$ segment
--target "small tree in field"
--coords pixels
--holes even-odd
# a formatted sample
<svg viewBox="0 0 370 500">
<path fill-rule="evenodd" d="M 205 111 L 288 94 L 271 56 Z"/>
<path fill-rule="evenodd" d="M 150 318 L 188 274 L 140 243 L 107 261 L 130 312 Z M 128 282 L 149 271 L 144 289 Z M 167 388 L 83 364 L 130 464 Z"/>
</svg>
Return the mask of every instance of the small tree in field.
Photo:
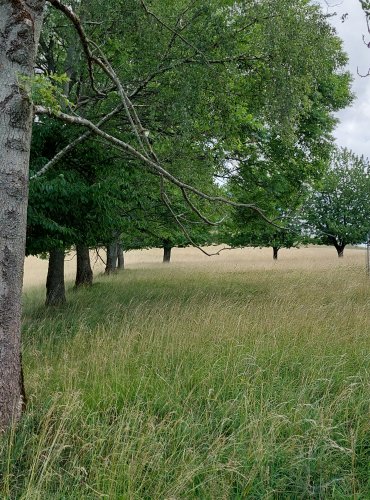
<svg viewBox="0 0 370 500">
<path fill-rule="evenodd" d="M 343 257 L 344 247 L 349 244 L 358 244 L 364 242 L 370 229 L 370 192 L 369 161 L 357 156 L 349 150 L 343 149 L 334 152 L 329 170 L 324 176 L 320 187 L 312 192 L 307 201 L 305 208 L 305 218 L 312 233 L 320 244 L 333 245 L 336 249 L 339 257 Z"/>
</svg>

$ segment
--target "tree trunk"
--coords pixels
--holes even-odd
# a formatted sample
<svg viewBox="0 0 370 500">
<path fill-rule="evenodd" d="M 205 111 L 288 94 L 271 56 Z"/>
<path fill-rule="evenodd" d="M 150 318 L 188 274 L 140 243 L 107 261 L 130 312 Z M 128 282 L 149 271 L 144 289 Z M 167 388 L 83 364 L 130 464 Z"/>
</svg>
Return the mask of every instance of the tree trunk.
<svg viewBox="0 0 370 500">
<path fill-rule="evenodd" d="M 124 258 L 124 254 L 122 246 L 120 243 L 118 243 L 117 248 L 118 265 L 117 266 L 118 269 L 123 270 L 125 266 Z"/>
<path fill-rule="evenodd" d="M 55 248 L 50 251 L 49 260 L 48 272 L 46 286 L 47 291 L 46 296 L 46 306 L 56 306 L 66 304 L 64 276 L 64 250 L 59 248 Z"/>
<path fill-rule="evenodd" d="M 118 247 L 117 242 L 113 242 L 107 245 L 107 258 L 106 263 L 105 274 L 109 275 L 110 274 L 116 272 L 117 268 L 118 252 Z"/>
<path fill-rule="evenodd" d="M 23 377 L 21 365 L 21 343 L 20 334 L 21 296 L 25 247 L 29 157 L 32 126 L 32 105 L 26 90 L 20 88 L 18 82 L 20 75 L 31 76 L 33 72 L 45 0 L 13 1 L 0 1 L 0 180 L 0 431 L 4 430 L 19 419 L 24 403 Z"/>
<path fill-rule="evenodd" d="M 170 263 L 171 259 L 171 254 L 172 246 L 170 240 L 164 240 L 163 243 L 163 251 L 164 249 L 163 256 L 163 263 Z"/>
<path fill-rule="evenodd" d="M 344 249 L 346 245 L 344 244 L 340 244 L 335 241 L 333 243 L 337 251 L 338 256 L 339 258 L 343 258 L 344 254 Z"/>
<path fill-rule="evenodd" d="M 344 245 L 340 245 L 336 247 L 337 253 L 339 258 L 343 258 L 344 254 L 344 250 L 345 246 Z"/>
<path fill-rule="evenodd" d="M 91 286 L 93 282 L 93 272 L 91 267 L 90 258 L 89 248 L 83 245 L 76 245 L 77 261 L 77 269 L 76 274 L 75 287 L 77 288 L 81 286 Z"/>
<path fill-rule="evenodd" d="M 278 260 L 278 254 L 279 248 L 277 247 L 273 247 L 273 258 L 274 260 Z"/>
</svg>

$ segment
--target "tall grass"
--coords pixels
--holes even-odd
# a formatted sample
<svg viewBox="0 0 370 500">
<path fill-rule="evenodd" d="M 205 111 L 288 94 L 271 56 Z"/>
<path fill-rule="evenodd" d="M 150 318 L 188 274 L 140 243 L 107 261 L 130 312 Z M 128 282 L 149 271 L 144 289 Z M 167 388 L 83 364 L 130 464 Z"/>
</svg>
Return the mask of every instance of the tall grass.
<svg viewBox="0 0 370 500">
<path fill-rule="evenodd" d="M 358 266 L 329 269 L 280 269 L 278 265 L 275 269 L 226 272 L 198 268 L 196 273 L 182 268 L 128 270 L 113 278 L 100 278 L 92 289 L 69 293 L 69 304 L 61 309 L 44 310 L 41 290 L 29 292 L 25 298 L 24 325 L 24 366 L 29 399 L 27 412 L 19 426 L 0 441 L 0 499 L 193 499 L 348 498 L 365 499 L 370 497 L 370 284 Z"/>
</svg>

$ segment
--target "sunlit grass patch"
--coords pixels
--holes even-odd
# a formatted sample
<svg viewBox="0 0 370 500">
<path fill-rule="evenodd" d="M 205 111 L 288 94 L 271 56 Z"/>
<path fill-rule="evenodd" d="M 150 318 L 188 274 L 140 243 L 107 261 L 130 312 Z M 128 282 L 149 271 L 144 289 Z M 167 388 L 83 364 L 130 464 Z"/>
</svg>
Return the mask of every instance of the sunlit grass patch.
<svg viewBox="0 0 370 500">
<path fill-rule="evenodd" d="M 101 277 L 92 289 L 70 293 L 67 307 L 44 310 L 40 291 L 26 293 L 24 316 L 24 364 L 29 401 L 28 410 L 16 433 L 3 438 L 1 458 L 1 498 L 43 499 L 90 498 L 128 499 L 227 498 L 367 498 L 370 490 L 370 398 L 369 353 L 370 301 L 369 284 L 359 265 L 329 269 L 275 267 L 270 269 L 217 270 L 178 267 L 130 270 L 112 278 Z"/>
</svg>

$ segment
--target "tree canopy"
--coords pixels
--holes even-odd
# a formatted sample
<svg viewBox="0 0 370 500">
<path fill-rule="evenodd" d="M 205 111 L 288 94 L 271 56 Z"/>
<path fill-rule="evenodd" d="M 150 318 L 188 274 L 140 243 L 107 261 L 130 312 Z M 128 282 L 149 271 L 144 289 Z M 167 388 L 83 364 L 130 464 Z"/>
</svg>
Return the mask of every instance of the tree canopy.
<svg viewBox="0 0 370 500">
<path fill-rule="evenodd" d="M 28 251 L 34 253 L 49 251 L 62 271 L 65 248 L 84 242 L 85 247 L 121 233 L 129 234 L 145 226 L 149 206 L 161 202 L 162 208 L 155 212 L 155 224 L 163 223 L 168 231 L 168 213 L 186 235 L 196 220 L 211 225 L 220 219 L 220 207 L 251 211 L 266 220 L 283 211 L 299 194 L 302 185 L 323 173 L 330 149 L 334 112 L 350 102 L 349 77 L 345 70 L 346 57 L 339 41 L 319 7 L 306 0 L 171 0 L 68 0 L 26 0 L 0 3 L 0 150 L 0 320 L 0 429 L 18 419 L 24 402 L 20 356 L 20 308 L 28 194 L 29 164 L 32 127 L 34 131 L 31 170 Z M 229 178 L 225 187 L 214 182 L 218 175 Z"/>
<path fill-rule="evenodd" d="M 330 168 L 322 179 L 318 188 L 312 190 L 304 207 L 304 216 L 308 226 L 318 242 L 328 245 L 332 245 L 336 248 L 339 257 L 343 256 L 343 252 L 346 245 L 364 243 L 367 239 L 370 229 L 370 178 L 369 163 L 367 159 L 358 156 L 349 150 L 344 149 L 333 152 Z"/>
</svg>

